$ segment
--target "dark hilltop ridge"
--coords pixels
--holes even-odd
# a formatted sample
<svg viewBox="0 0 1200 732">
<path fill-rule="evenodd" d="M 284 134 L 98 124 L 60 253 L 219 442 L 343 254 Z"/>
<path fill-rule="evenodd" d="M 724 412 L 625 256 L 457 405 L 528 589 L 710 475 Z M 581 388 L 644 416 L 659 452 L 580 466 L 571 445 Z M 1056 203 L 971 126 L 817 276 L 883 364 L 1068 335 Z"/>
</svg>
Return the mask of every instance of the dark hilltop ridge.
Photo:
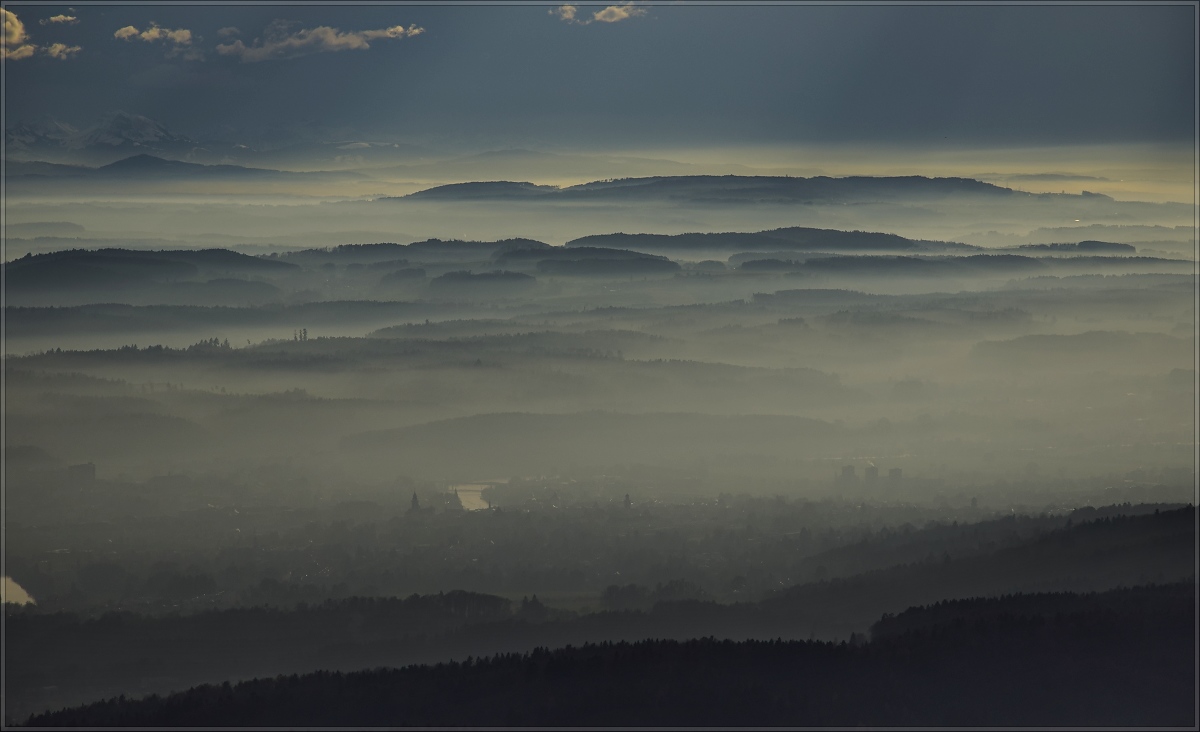
<svg viewBox="0 0 1200 732">
<path fill-rule="evenodd" d="M 526 182 L 494 181 L 492 182 L 469 182 L 450 184 L 439 186 L 414 193 L 403 198 L 422 198 L 456 200 L 479 199 L 505 199 L 549 195 L 562 190 L 555 186 L 542 185 Z"/>
<path fill-rule="evenodd" d="M 636 234 L 618 233 L 589 235 L 566 242 L 564 246 L 570 248 L 593 247 L 609 247 L 651 252 L 680 253 L 693 250 L 774 252 L 782 250 L 795 251 L 862 253 L 867 252 L 930 252 L 963 253 L 982 251 L 981 247 L 951 242 L 937 242 L 914 240 L 896 234 L 876 232 L 832 230 L 797 226 L 756 232 L 687 233 L 674 235 L 641 233 Z"/>
<path fill-rule="evenodd" d="M 974 524 L 936 523 L 906 532 L 884 529 L 802 560 L 795 570 L 812 575 L 835 574 L 751 599 L 739 593 L 720 603 L 693 582 L 609 585 L 597 609 L 578 612 L 473 590 L 397 596 L 352 596 L 309 603 L 276 580 L 257 585 L 234 607 L 188 614 L 110 611 L 100 615 L 8 607 L 9 654 L 24 661 L 7 679 L 10 720 L 124 694 L 163 694 L 199 686 L 165 705 L 199 715 L 197 724 L 255 724 L 235 691 L 224 722 L 188 706 L 214 689 L 199 685 L 260 679 L 325 671 L 297 682 L 319 696 L 332 674 L 531 652 L 537 648 L 557 648 L 560 659 L 591 658 L 580 646 L 651 640 L 638 686 L 650 685 L 654 664 L 666 661 L 668 672 L 686 657 L 722 676 L 721 684 L 737 690 L 740 671 L 722 666 L 722 652 L 694 640 L 787 641 L 777 658 L 784 677 L 764 682 L 778 699 L 809 696 L 808 708 L 768 708 L 733 725 L 759 718 L 763 724 L 859 723 L 838 705 L 809 677 L 822 662 L 838 673 L 885 676 L 876 683 L 845 683 L 845 704 L 865 709 L 901 675 L 931 673 L 927 686 L 874 713 L 904 710 L 904 723 L 969 723 L 971 719 L 944 708 L 943 684 L 963 683 L 963 705 L 986 699 L 980 723 L 1021 722 L 1086 723 L 1102 712 L 1133 725 L 1181 718 L 1193 649 L 1195 508 L 1168 504 L 1127 504 L 1075 510 L 1068 516 L 1006 516 Z M 455 717 L 457 705 L 432 706 L 411 717 L 398 716 L 381 697 L 361 700 L 372 716 L 357 717 L 359 705 L 333 703 L 322 719 L 331 724 L 568 724 L 694 723 L 674 697 L 672 717 L 649 717 L 642 699 L 618 694 L 619 706 L 628 700 L 628 718 L 586 717 L 601 697 L 589 700 L 588 676 L 574 678 L 555 664 L 539 673 L 551 687 L 522 688 L 520 678 L 492 679 L 501 686 L 516 682 L 514 708 L 531 701 L 529 694 L 577 695 L 578 711 L 526 716 L 502 703 L 481 706 L 467 718 Z M 1058 654 L 1062 656 L 1038 682 L 1047 699 L 1116 689 L 1117 680 L 1101 678 L 1113 664 L 1124 664 L 1123 674 L 1149 674 L 1108 701 L 1054 710 L 1000 709 L 1004 695 L 1027 692 L 993 680 Z M 113 718 L 114 702 L 40 718 L 50 724 L 131 724 L 144 712 L 146 724 L 175 724 L 154 698 L 122 704 Z M 505 532 L 515 530 L 528 537 L 530 524 L 516 511 L 504 511 L 472 524 L 481 544 L 505 543 Z M 219 580 L 198 570 L 153 575 L 148 581 L 180 598 L 213 588 Z M 577 551 L 607 565 L 622 548 L 598 546 L 581 523 L 572 523 L 565 552 Z M 521 551 L 509 543 L 503 553 L 509 566 L 489 572 L 496 582 L 511 581 Z M 405 537 L 435 518 L 417 512 L 392 525 Z M 266 701 L 281 723 L 295 723 L 269 688 Z M 966 664 L 973 670 L 956 683 L 936 675 Z M 1162 688 L 1161 708 L 1154 708 L 1146 688 Z M 746 712 L 717 691 L 727 714 Z M 474 672 L 469 667 L 453 672 L 468 687 Z M 122 652 L 137 648 L 138 664 L 124 662 Z M 422 704 L 399 691 L 406 710 Z M 874 651 L 856 651 L 869 634 Z M 404 554 L 401 565 L 420 564 L 413 554 Z M 190 659 L 186 670 L 175 667 L 179 657 Z M 952 665 L 934 672 L 924 663 Z"/>
<path fill-rule="evenodd" d="M 1041 251 L 1075 253 L 1124 254 L 1132 254 L 1136 252 L 1136 247 L 1128 244 L 1090 240 L 1073 243 L 1029 244 L 1018 246 L 1017 250 L 1030 251 Z"/>
<path fill-rule="evenodd" d="M 588 644 L 472 658 L 428 665 L 345 673 L 327 671 L 194 687 L 181 693 L 135 700 L 123 697 L 29 718 L 28 726 L 241 726 L 674 725 L 697 726 L 728 725 L 1188 725 L 1194 721 L 1194 582 L 1111 590 L 1100 594 L 1050 593 L 956 600 L 885 616 L 872 627 L 870 640 L 857 635 L 843 642 L 694 639 Z"/>
<path fill-rule="evenodd" d="M 393 243 L 347 244 L 323 248 L 305 249 L 280 254 L 278 259 L 303 265 L 315 265 L 332 263 L 336 265 L 363 264 L 379 268 L 396 268 L 407 266 L 408 261 L 435 262 L 463 260 L 487 260 L 501 257 L 511 251 L 549 251 L 555 248 L 546 243 L 526 238 L 513 238 L 488 241 L 432 238 L 405 244 Z"/>
<path fill-rule="evenodd" d="M 266 170 L 233 165 L 210 165 L 166 159 L 143 153 L 119 160 L 96 169 L 97 174 L 118 175 L 141 175 L 203 173 L 239 173 L 258 174 L 274 172 Z"/>
<path fill-rule="evenodd" d="M 148 297 L 150 302 L 182 304 L 235 305 L 259 304 L 277 300 L 281 295 L 281 289 L 265 279 L 289 277 L 301 270 L 298 266 L 279 260 L 257 257 L 223 249 L 136 250 L 116 248 L 93 249 L 74 249 L 29 255 L 6 263 L 4 267 L 4 283 L 9 307 L 27 305 L 68 305 L 96 302 L 114 303 Z"/>
<path fill-rule="evenodd" d="M 889 200 L 919 198 L 1032 196 L 988 183 L 966 178 L 931 178 L 919 176 L 885 177 L 854 176 L 840 178 L 826 177 L 748 176 L 727 175 L 723 176 L 682 176 L 631 178 L 592 182 L 563 188 L 508 181 L 449 184 L 416 192 L 401 198 L 449 201 L 475 199 L 559 201 L 583 202 L 594 201 L 690 201 L 699 203 L 742 202 L 811 202 Z"/>
<path fill-rule="evenodd" d="M 5 267 L 5 287 L 16 292 L 41 292 L 83 288 L 128 286 L 150 281 L 176 282 L 202 276 L 246 276 L 279 274 L 298 269 L 294 264 L 256 257 L 221 249 L 138 251 L 126 249 L 109 248 L 97 250 L 67 250 L 27 256 L 7 263 Z"/>
<path fill-rule="evenodd" d="M 9 271 L 22 271 L 36 269 L 66 262 L 77 264 L 90 263 L 99 264 L 116 264 L 135 263 L 146 267 L 146 262 L 184 262 L 201 267 L 214 267 L 266 272 L 289 271 L 295 269 L 294 265 L 268 258 L 256 257 L 224 249 L 194 249 L 134 250 L 115 247 L 95 250 L 74 249 L 27 255 L 8 263 Z"/>
<path fill-rule="evenodd" d="M 1147 272 L 1180 273 L 1192 270 L 1190 260 L 1139 255 L 1132 245 L 1095 241 L 991 249 L 950 241 L 919 240 L 880 231 L 848 231 L 795 226 L 760 231 L 668 234 L 615 232 L 582 236 L 558 246 L 526 237 L 485 241 L 430 239 L 407 243 L 382 242 L 303 249 L 254 256 L 226 249 L 187 249 L 79 248 L 86 239 L 66 239 L 74 248 L 23 256 L 5 264 L 4 283 L 11 307 L 79 306 L 97 304 L 240 306 L 289 303 L 330 287 L 323 299 L 352 300 L 445 298 L 475 300 L 492 294 L 505 298 L 523 291 L 539 297 L 553 297 L 557 289 L 533 286 L 567 278 L 578 283 L 605 278 L 679 279 L 683 285 L 719 275 L 803 278 L 809 287 L 848 286 L 868 277 L 874 280 L 959 278 L 1003 277 L 1060 274 Z M 157 160 L 169 168 L 192 164 Z"/>
</svg>

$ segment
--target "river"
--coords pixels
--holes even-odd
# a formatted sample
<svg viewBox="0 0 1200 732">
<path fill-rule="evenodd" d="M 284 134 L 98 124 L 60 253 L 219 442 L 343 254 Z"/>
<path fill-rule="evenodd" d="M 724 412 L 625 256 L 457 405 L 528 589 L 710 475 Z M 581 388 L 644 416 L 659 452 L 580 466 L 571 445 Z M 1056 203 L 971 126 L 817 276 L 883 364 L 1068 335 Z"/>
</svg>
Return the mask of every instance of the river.
<svg viewBox="0 0 1200 732">
<path fill-rule="evenodd" d="M 489 487 L 489 484 L 457 484 L 449 487 L 449 492 L 453 492 L 457 491 L 458 496 L 465 510 L 484 510 L 490 507 L 486 500 L 481 497 L 481 492 L 485 489 Z"/>
</svg>

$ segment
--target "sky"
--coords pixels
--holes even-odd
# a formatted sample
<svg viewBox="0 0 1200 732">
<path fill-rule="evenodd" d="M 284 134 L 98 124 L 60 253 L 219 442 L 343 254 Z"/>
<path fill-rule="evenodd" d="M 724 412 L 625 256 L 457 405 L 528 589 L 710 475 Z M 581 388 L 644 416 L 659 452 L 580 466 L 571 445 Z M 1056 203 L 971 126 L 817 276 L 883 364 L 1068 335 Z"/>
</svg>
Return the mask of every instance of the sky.
<svg viewBox="0 0 1200 732">
<path fill-rule="evenodd" d="M 454 6 L 177 6 L 35 5 L 4 3 L 5 125 L 46 115 L 83 127 L 116 110 L 148 116 L 198 139 L 248 140 L 299 126 L 318 134 L 480 146 L 605 149 L 837 143 L 848 144 L 1003 146 L 1189 142 L 1195 135 L 1196 7 L 1192 4 L 1148 6 L 722 6 L 686 4 Z"/>
</svg>

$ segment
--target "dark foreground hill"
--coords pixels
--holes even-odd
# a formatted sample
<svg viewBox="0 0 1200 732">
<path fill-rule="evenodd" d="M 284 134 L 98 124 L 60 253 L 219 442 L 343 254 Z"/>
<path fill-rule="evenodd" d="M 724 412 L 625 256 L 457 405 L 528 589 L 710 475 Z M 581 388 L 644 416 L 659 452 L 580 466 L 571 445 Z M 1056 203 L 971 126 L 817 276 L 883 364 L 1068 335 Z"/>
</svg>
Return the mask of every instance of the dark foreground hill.
<svg viewBox="0 0 1200 732">
<path fill-rule="evenodd" d="M 323 670 L 345 672 L 382 666 L 394 667 L 586 644 L 711 637 L 735 640 L 845 639 L 855 634 L 892 637 L 967 616 L 970 620 L 1008 614 L 1040 615 L 1140 607 L 1141 595 L 1113 595 L 1114 588 L 1154 584 L 1174 586 L 1186 595 L 1194 585 L 1195 508 L 1185 508 L 1133 516 L 1109 515 L 1053 530 L 1048 518 L 933 527 L 906 534 L 882 534 L 874 540 L 841 549 L 812 558 L 835 568 L 880 566 L 888 568 L 792 587 L 760 601 L 723 604 L 695 599 L 670 599 L 668 592 L 654 605 L 620 602 L 638 588 L 613 586 L 605 590 L 604 611 L 578 615 L 532 603 L 514 609 L 504 598 L 469 592 L 398 598 L 352 598 L 309 606 L 233 609 L 189 615 L 149 616 L 126 612 L 92 618 L 27 609 L 6 611 L 6 711 L 12 719 L 123 693 L 133 695 L 172 692 L 200 684 Z M 991 599 L 940 603 L 916 614 L 907 608 L 970 597 Z M 492 518 L 514 517 L 508 510 Z"/>
<path fill-rule="evenodd" d="M 120 698 L 29 719 L 35 726 L 450 726 L 633 725 L 738 726 L 891 725 L 1182 726 L 1195 724 L 1195 586 L 1191 583 L 1118 590 L 1084 597 L 1065 593 L 961 602 L 908 611 L 903 620 L 884 618 L 871 642 L 725 641 L 709 639 L 588 645 L 422 666 L 348 673 L 323 672 L 196 687 L 179 694 L 136 701 Z"/>
</svg>

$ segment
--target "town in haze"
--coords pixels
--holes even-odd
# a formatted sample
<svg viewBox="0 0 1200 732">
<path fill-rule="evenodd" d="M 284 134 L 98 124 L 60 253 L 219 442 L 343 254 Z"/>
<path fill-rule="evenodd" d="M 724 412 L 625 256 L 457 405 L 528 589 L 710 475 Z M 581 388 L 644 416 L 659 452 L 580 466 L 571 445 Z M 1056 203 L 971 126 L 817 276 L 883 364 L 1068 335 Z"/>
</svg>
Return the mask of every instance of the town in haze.
<svg viewBox="0 0 1200 732">
<path fill-rule="evenodd" d="M 1197 5 L 719 5 L 631 1 L 612 4 L 154 5 L 3 3 L 3 720 L 5 727 L 484 727 L 1193 726 L 1197 725 L 1197 96 Z"/>
</svg>

